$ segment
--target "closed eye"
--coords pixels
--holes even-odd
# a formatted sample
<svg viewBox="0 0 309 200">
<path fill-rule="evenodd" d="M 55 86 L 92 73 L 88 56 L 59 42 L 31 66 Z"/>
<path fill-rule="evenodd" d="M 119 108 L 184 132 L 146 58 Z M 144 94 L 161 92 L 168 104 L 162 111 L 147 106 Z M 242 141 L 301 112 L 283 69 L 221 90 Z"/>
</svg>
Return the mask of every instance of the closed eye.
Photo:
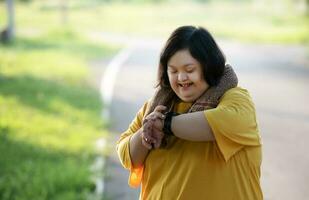
<svg viewBox="0 0 309 200">
<path fill-rule="evenodd" d="M 195 68 L 193 65 L 188 66 L 186 68 L 186 72 L 189 73 L 190 73 L 194 72 Z"/>
<path fill-rule="evenodd" d="M 169 67 L 168 71 L 173 74 L 177 72 L 178 71 L 170 68 Z"/>
</svg>

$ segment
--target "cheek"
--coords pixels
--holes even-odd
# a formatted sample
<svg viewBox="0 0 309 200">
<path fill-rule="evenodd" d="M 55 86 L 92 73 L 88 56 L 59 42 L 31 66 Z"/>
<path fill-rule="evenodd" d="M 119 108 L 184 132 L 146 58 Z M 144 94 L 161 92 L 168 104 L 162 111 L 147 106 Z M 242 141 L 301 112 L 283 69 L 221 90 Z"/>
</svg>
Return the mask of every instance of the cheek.
<svg viewBox="0 0 309 200">
<path fill-rule="evenodd" d="M 204 75 L 202 71 L 200 70 L 195 71 L 194 73 L 192 73 L 190 77 L 193 82 L 198 82 L 202 83 L 200 82 L 205 82 Z"/>
<path fill-rule="evenodd" d="M 168 78 L 171 85 L 172 86 L 176 84 L 177 84 L 177 79 L 174 75 L 170 75 L 169 73 Z"/>
<path fill-rule="evenodd" d="M 191 81 L 197 83 L 195 82 L 199 82 L 203 80 L 203 77 L 198 73 L 193 73 L 189 75 L 189 78 Z"/>
</svg>

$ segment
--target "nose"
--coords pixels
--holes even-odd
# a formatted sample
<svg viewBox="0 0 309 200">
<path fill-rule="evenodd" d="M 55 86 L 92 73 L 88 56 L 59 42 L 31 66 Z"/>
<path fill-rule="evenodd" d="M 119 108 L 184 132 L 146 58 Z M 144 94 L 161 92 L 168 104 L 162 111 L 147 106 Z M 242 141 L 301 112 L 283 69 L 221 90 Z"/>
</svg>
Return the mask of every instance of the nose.
<svg viewBox="0 0 309 200">
<path fill-rule="evenodd" d="M 187 80 L 188 78 L 188 77 L 187 73 L 183 72 L 182 72 L 178 74 L 178 80 L 179 82 L 183 82 Z"/>
</svg>

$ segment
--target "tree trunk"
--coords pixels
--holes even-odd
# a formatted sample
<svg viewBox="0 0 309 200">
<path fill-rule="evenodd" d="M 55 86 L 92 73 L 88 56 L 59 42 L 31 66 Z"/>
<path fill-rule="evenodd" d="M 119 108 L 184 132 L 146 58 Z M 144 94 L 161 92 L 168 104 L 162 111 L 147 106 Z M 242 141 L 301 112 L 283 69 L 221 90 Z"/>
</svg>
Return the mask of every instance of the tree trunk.
<svg viewBox="0 0 309 200">
<path fill-rule="evenodd" d="M 0 42 L 5 43 L 7 43 L 13 40 L 15 34 L 14 27 L 14 4 L 13 0 L 6 0 L 7 19 L 7 26 L 3 29 L 5 30 L 0 31 Z"/>
<path fill-rule="evenodd" d="M 6 0 L 7 10 L 7 32 L 9 40 L 12 40 L 14 38 L 15 34 L 14 13 L 14 1 L 12 0 Z"/>
</svg>

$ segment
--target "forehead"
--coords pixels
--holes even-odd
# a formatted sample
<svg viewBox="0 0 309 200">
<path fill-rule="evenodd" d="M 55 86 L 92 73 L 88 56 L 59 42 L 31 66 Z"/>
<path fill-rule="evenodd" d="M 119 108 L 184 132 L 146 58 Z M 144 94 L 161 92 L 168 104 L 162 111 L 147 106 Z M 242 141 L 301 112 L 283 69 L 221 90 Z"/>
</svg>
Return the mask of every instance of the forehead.
<svg viewBox="0 0 309 200">
<path fill-rule="evenodd" d="M 192 64 L 195 65 L 199 65 L 199 62 L 194 58 L 192 56 L 189 51 L 189 50 L 185 49 L 187 50 L 180 50 L 175 53 L 169 60 L 167 64 L 172 67 L 180 67 L 187 66 Z"/>
</svg>

